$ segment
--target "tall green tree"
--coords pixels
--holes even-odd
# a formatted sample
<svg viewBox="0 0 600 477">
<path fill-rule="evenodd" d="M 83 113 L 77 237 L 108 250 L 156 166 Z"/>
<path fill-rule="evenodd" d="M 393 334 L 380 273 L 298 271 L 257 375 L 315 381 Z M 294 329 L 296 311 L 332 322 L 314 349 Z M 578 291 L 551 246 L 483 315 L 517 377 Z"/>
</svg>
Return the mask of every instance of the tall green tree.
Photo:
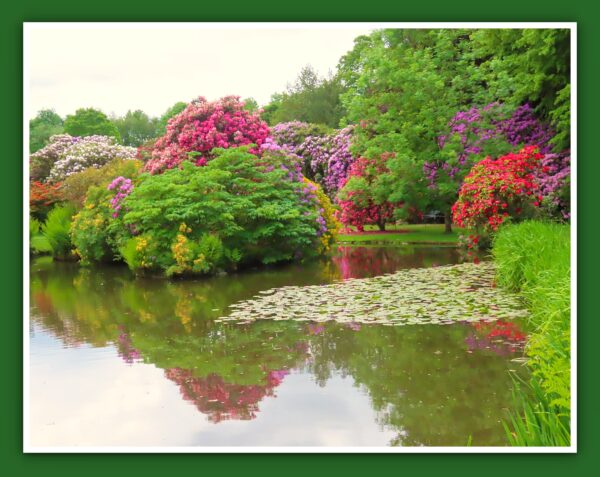
<svg viewBox="0 0 600 477">
<path fill-rule="evenodd" d="M 129 110 L 126 115 L 113 121 L 120 133 L 124 145 L 129 146 L 137 147 L 155 136 L 158 122 L 158 118 L 150 118 L 147 114 L 140 110 L 133 111 Z"/>
<path fill-rule="evenodd" d="M 64 131 L 72 136 L 87 136 L 98 135 L 115 137 L 117 142 L 121 143 L 121 136 L 116 126 L 102 111 L 92 108 L 81 108 L 76 110 L 75 114 L 67 116 L 64 122 Z"/>
<path fill-rule="evenodd" d="M 295 120 L 305 122 L 325 125 L 331 127 L 338 127 L 344 114 L 343 107 L 339 96 L 344 90 L 339 78 L 331 74 L 327 77 L 320 77 L 312 67 L 308 65 L 302 69 L 293 83 L 288 86 L 285 92 L 273 95 L 271 103 L 264 108 L 263 118 L 271 125 Z"/>
<path fill-rule="evenodd" d="M 158 120 L 156 128 L 155 137 L 163 136 L 166 132 L 166 127 L 169 120 L 170 119 L 183 111 L 186 107 L 187 103 L 179 101 L 165 111 Z"/>
<path fill-rule="evenodd" d="M 53 135 L 59 134 L 64 131 L 63 120 L 53 109 L 44 109 L 39 111 L 35 118 L 31 119 L 29 123 L 29 145 L 30 153 L 34 153 L 48 144 L 49 138 Z"/>
</svg>

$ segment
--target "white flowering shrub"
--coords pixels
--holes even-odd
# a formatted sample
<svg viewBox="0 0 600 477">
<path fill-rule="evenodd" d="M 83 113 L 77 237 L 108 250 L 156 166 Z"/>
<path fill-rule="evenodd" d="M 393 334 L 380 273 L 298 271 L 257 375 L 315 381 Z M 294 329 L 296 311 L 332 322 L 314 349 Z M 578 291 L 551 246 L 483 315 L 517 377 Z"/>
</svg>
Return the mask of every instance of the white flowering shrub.
<svg viewBox="0 0 600 477">
<path fill-rule="evenodd" d="M 114 138 L 105 136 L 72 137 L 68 135 L 58 135 L 51 138 L 50 144 L 32 156 L 32 160 L 44 157 L 54 159 L 47 178 L 49 182 L 60 182 L 70 175 L 84 170 L 91 167 L 98 168 L 115 159 L 134 159 L 137 152 L 136 148 L 123 146 L 116 144 Z"/>
</svg>

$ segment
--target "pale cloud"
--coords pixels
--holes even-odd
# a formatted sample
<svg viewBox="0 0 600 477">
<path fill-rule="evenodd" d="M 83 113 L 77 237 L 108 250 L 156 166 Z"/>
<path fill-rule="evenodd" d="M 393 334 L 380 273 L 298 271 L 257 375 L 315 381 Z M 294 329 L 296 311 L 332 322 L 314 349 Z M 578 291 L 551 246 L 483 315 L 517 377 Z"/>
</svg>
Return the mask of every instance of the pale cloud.
<svg viewBox="0 0 600 477">
<path fill-rule="evenodd" d="M 354 38 L 370 31 L 365 25 L 353 24 L 338 28 L 326 26 L 320 28 L 250 28 L 246 26 L 233 29 L 211 26 L 208 30 L 201 25 L 182 27 L 116 28 L 110 25 L 98 27 L 62 28 L 41 25 L 30 30 L 27 51 L 29 57 L 29 100 L 29 117 L 33 116 L 42 108 L 54 108 L 62 117 L 80 107 L 97 107 L 109 114 L 123 115 L 128 109 L 141 109 L 152 115 L 159 115 L 177 101 L 188 101 L 200 95 L 214 99 L 230 94 L 254 98 L 261 104 L 267 104 L 271 94 L 284 90 L 287 84 L 293 81 L 302 67 L 310 63 L 322 76 L 334 70 L 341 56 L 352 48 Z"/>
</svg>

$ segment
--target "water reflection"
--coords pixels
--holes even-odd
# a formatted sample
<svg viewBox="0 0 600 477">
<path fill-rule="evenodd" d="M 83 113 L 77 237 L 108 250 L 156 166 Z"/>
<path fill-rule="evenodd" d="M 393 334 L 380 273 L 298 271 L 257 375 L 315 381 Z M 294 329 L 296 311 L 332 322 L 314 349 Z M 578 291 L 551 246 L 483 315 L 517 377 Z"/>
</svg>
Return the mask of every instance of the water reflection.
<svg viewBox="0 0 600 477">
<path fill-rule="evenodd" d="M 342 249 L 331 261 L 198 281 L 135 280 L 124 268 L 79 269 L 76 265 L 35 263 L 31 275 L 31 317 L 37 327 L 59 338 L 67 349 L 84 344 L 115 349 L 119 358 L 130 367 L 150 364 L 162 370 L 164 378 L 176 384 L 182 398 L 213 423 L 222 423 L 202 435 L 216 435 L 225 421 L 247 421 L 252 446 L 254 438 L 269 439 L 258 423 L 267 398 L 276 398 L 280 405 L 308 421 L 321 410 L 299 405 L 292 397 L 278 398 L 279 390 L 298 385 L 295 376 L 309 376 L 322 390 L 332 392 L 340 402 L 348 398 L 348 390 L 337 386 L 338 379 L 351 378 L 358 397 L 367 394 L 380 432 L 391 433 L 390 445 L 465 445 L 470 435 L 475 445 L 505 445 L 504 432 L 499 421 L 510 402 L 509 358 L 519 352 L 525 339 L 514 323 L 474 326 L 468 324 L 391 327 L 372 325 L 325 323 L 317 324 L 280 321 L 263 321 L 245 325 L 216 323 L 212 319 L 221 315 L 231 303 L 248 298 L 261 290 L 283 285 L 324 283 L 352 277 L 391 272 L 401 267 L 452 263 L 458 260 L 453 249 L 421 249 L 412 253 L 395 253 L 393 249 Z M 357 425 L 365 427 L 364 416 L 356 416 Z M 330 415 L 344 412 L 333 405 Z M 289 440 L 299 430 L 288 428 Z M 31 395 L 33 401 L 44 397 Z"/>
</svg>

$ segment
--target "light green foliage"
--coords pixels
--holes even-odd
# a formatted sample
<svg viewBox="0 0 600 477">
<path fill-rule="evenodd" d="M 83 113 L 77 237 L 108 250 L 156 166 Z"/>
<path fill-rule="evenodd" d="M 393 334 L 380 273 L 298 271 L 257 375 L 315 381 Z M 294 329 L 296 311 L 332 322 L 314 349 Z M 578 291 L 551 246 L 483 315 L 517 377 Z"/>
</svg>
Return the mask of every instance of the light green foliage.
<svg viewBox="0 0 600 477">
<path fill-rule="evenodd" d="M 354 144 L 355 153 L 371 157 L 384 152 L 395 153 L 396 157 L 389 165 L 389 176 L 385 181 L 388 194 L 392 202 L 404 201 L 405 211 L 410 206 L 432 207 L 447 212 L 456 197 L 456 185 L 446 188 L 442 183 L 437 190 L 429 190 L 422 172 L 424 162 L 444 161 L 443 152 L 438 145 L 438 136 L 448 130 L 448 121 L 458 111 L 471 104 L 474 96 L 483 88 L 470 54 L 469 30 L 453 30 L 384 30 L 375 32 L 368 38 L 361 38 L 354 50 L 343 58 L 340 66 L 349 89 L 342 97 L 348 120 L 358 124 Z"/>
<path fill-rule="evenodd" d="M 544 428 L 545 423 L 562 426 L 568 435 L 571 402 L 570 381 L 570 227 L 566 225 L 531 221 L 501 228 L 494 242 L 493 254 L 498 268 L 497 280 L 500 286 L 522 292 L 531 311 L 530 323 L 532 330 L 526 350 L 533 376 L 531 385 L 534 391 L 543 394 L 543 400 L 530 401 L 528 405 L 536 415 L 541 413 L 545 417 L 535 424 L 528 423 L 529 415 L 524 409 L 523 424 L 530 434 L 519 437 L 529 443 L 535 443 L 545 435 L 551 436 L 556 434 Z M 557 438 L 564 434 L 559 432 Z"/>
<path fill-rule="evenodd" d="M 118 118 L 113 121 L 119 132 L 122 139 L 122 143 L 127 146 L 138 147 L 150 139 L 156 137 L 156 132 L 159 120 L 156 118 L 150 118 L 147 114 L 140 110 L 133 111 L 129 110 L 125 116 Z"/>
<path fill-rule="evenodd" d="M 30 251 L 35 254 L 52 253 L 52 247 L 49 242 L 47 238 L 41 233 L 41 229 L 42 225 L 36 218 L 30 217 L 29 224 L 29 241 Z"/>
<path fill-rule="evenodd" d="M 114 137 L 117 142 L 121 143 L 121 137 L 119 131 L 115 125 L 102 111 L 92 108 L 80 108 L 72 115 L 67 116 L 64 122 L 64 131 L 72 136 L 90 136 L 97 135 Z"/>
<path fill-rule="evenodd" d="M 29 143 L 30 155 L 47 145 L 51 136 L 61 134 L 64 130 L 62 118 L 52 109 L 46 109 L 38 112 L 35 118 L 29 121 Z"/>
<path fill-rule="evenodd" d="M 557 98 L 569 83 L 570 69 L 570 31 L 566 29 L 480 29 L 473 32 L 472 37 L 474 48 L 473 53 L 480 63 L 479 70 L 487 85 L 486 97 L 481 103 L 497 100 L 515 105 L 529 102 L 535 105 L 543 118 L 547 118 L 557 105 Z"/>
<path fill-rule="evenodd" d="M 270 104 L 265 106 L 262 118 L 272 126 L 279 123 L 298 121 L 325 125 L 337 129 L 344 112 L 340 99 L 340 95 L 344 90 L 338 78 L 330 75 L 326 78 L 321 78 L 309 64 L 301 70 L 293 84 L 289 85 L 286 92 L 272 95 Z"/>
<path fill-rule="evenodd" d="M 81 257 L 86 261 L 96 261 L 106 259 L 112 251 L 123 258 L 134 271 L 150 270 L 161 271 L 169 275 L 202 274 L 213 273 L 221 269 L 233 269 L 239 264 L 245 266 L 261 262 L 267 264 L 314 255 L 318 242 L 317 231 L 318 227 L 316 203 L 300 201 L 305 197 L 303 182 L 288 179 L 288 171 L 282 168 L 281 158 L 262 156 L 269 166 L 258 164 L 256 156 L 247 152 L 247 148 L 218 150 L 217 157 L 202 168 L 186 163 L 179 169 L 172 169 L 160 175 L 141 175 L 131 194 L 123 202 L 123 216 L 112 218 L 109 202 L 112 192 L 96 187 L 90 188 L 85 206 L 75 219 L 73 230 L 73 240 Z"/>
<path fill-rule="evenodd" d="M 99 168 L 88 168 L 81 172 L 69 175 L 63 183 L 61 190 L 67 200 L 73 203 L 79 208 L 83 207 L 88 190 L 93 186 L 107 187 L 114 178 L 121 176 L 126 178 L 133 179 L 138 175 L 143 165 L 141 161 L 128 159 L 116 159 Z"/>
<path fill-rule="evenodd" d="M 67 204 L 65 205 L 57 205 L 49 212 L 45 222 L 41 227 L 41 232 L 51 250 L 52 255 L 56 258 L 63 259 L 69 258 L 71 254 L 72 246 L 69 232 L 73 215 L 76 212 L 73 206 Z M 36 240 L 36 246 L 44 248 L 46 244 Z"/>
</svg>

